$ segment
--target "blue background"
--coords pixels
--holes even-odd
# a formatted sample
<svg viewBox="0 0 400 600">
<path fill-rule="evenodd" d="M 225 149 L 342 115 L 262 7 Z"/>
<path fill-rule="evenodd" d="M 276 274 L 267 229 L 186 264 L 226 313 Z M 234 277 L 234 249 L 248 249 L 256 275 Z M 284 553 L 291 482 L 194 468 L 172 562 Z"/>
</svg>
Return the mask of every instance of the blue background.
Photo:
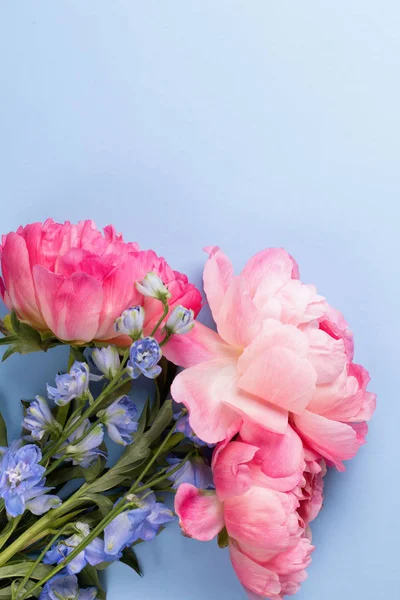
<svg viewBox="0 0 400 600">
<path fill-rule="evenodd" d="M 400 525 L 398 493 L 399 423 L 399 234 L 400 7 L 396 1 L 299 2 L 259 0 L 81 1 L 45 0 L 33 2 L 2 2 L 0 18 L 0 165 L 1 230 L 7 232 L 22 224 L 52 216 L 56 220 L 94 218 L 101 227 L 111 221 L 129 239 L 155 249 L 200 285 L 204 244 L 220 244 L 239 269 L 252 254 L 266 246 L 285 246 L 299 261 L 303 280 L 317 283 L 320 292 L 345 313 L 356 335 L 356 359 L 370 369 L 379 401 L 367 443 L 343 474 L 331 473 L 327 478 L 325 507 L 313 527 L 316 549 L 309 579 L 297 597 L 301 600 L 375 600 L 400 598 L 399 550 Z M 145 600 L 245 600 L 245 595 L 231 569 L 228 555 L 214 546 L 184 539 L 174 525 L 139 552 L 147 575 L 142 581 L 121 564 L 109 570 L 108 587 L 110 600 L 135 597 Z M 41 392 L 66 359 L 59 349 L 46 356 L 13 357 L 0 368 L 0 403 L 16 436 L 18 430 L 19 400 Z"/>
</svg>

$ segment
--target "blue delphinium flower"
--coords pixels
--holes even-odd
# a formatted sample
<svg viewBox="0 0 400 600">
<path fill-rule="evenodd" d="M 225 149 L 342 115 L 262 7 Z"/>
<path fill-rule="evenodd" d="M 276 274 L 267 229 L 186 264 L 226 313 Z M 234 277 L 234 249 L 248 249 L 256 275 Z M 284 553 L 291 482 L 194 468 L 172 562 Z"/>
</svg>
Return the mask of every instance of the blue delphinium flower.
<svg viewBox="0 0 400 600">
<path fill-rule="evenodd" d="M 125 446 L 132 443 L 132 435 L 138 428 L 138 423 L 136 420 L 137 412 L 137 408 L 134 402 L 127 396 L 121 396 L 106 409 L 98 413 L 98 415 L 106 426 L 109 437 L 116 443 Z"/>
<path fill-rule="evenodd" d="M 99 424 L 92 428 L 92 425 L 88 419 L 85 419 L 71 434 L 68 439 L 61 447 L 55 458 L 59 458 L 65 455 L 65 460 L 71 460 L 74 465 L 79 465 L 85 468 L 89 467 L 96 459 L 99 456 L 106 456 L 105 452 L 99 449 L 104 437 L 103 425 Z"/>
<path fill-rule="evenodd" d="M 151 337 L 146 337 L 133 343 L 130 350 L 130 359 L 128 362 L 127 369 L 130 376 L 134 379 L 138 378 L 141 374 L 150 379 L 155 379 L 162 371 L 161 367 L 157 364 L 160 360 L 162 356 L 162 351 L 157 341 Z"/>
<path fill-rule="evenodd" d="M 128 335 L 135 339 L 139 338 L 142 334 L 145 316 L 145 312 L 142 306 L 138 305 L 130 308 L 124 311 L 119 318 L 115 321 L 115 330 L 119 333 Z"/>
<path fill-rule="evenodd" d="M 194 321 L 194 311 L 179 305 L 174 308 L 172 312 L 167 321 L 165 328 L 169 335 L 178 334 L 185 334 L 191 331 L 195 324 Z"/>
<path fill-rule="evenodd" d="M 198 456 L 186 461 L 181 467 L 170 475 L 169 479 L 175 483 L 171 486 L 176 490 L 182 483 L 187 483 L 192 485 L 199 489 L 214 489 L 212 471 L 201 456 Z M 167 470 L 167 474 L 174 469 L 174 468 L 182 460 L 178 458 L 171 457 L 166 460 L 172 466 Z"/>
<path fill-rule="evenodd" d="M 97 596 L 98 591 L 96 587 L 93 587 L 82 589 L 78 587 L 78 580 L 76 575 L 68 574 L 60 572 L 48 581 L 45 585 L 39 597 L 39 600 L 94 600 Z"/>
<path fill-rule="evenodd" d="M 66 567 L 66 571 L 71 574 L 79 573 L 85 568 L 87 564 L 94 566 L 103 562 L 112 562 L 117 559 L 115 556 L 108 554 L 104 551 L 104 542 L 101 538 L 97 537 L 88 544 L 85 549 L 80 552 L 77 556 L 70 561 Z M 90 528 L 86 523 L 78 522 L 75 525 L 75 533 L 71 536 L 65 539 L 58 540 L 45 555 L 43 559 L 43 564 L 60 564 L 90 533 Z"/>
<path fill-rule="evenodd" d="M 106 346 L 108 347 L 97 348 L 93 349 L 91 356 L 92 361 L 99 370 L 106 378 L 110 380 L 114 378 L 117 373 L 120 366 L 120 359 L 118 351 L 115 346 Z M 99 379 L 98 377 L 94 377 L 91 375 L 91 379 Z"/>
<path fill-rule="evenodd" d="M 15 442 L 8 448 L 2 448 L 0 454 L 0 497 L 4 500 L 7 513 L 13 517 L 23 514 L 26 508 L 35 515 L 43 514 L 52 508 L 60 507 L 61 501 L 57 496 L 46 494 L 53 488 L 45 487 L 45 468 L 39 464 L 42 458 L 41 450 L 33 444 L 23 446 L 21 440 Z"/>
<path fill-rule="evenodd" d="M 53 416 L 46 400 L 40 396 L 36 396 L 35 400 L 32 401 L 26 410 L 24 419 L 22 423 L 23 428 L 31 432 L 29 438 L 32 440 L 41 440 L 46 433 L 53 433 L 57 434 L 61 432 L 61 427 L 60 425 Z"/>
<path fill-rule="evenodd" d="M 187 439 L 188 439 L 198 446 L 203 446 L 212 447 L 216 444 L 208 444 L 202 440 L 196 435 L 191 426 L 189 422 L 189 414 L 184 414 L 179 413 L 174 415 L 176 421 L 175 430 L 176 432 L 183 433 Z"/>
<path fill-rule="evenodd" d="M 50 399 L 54 400 L 57 405 L 62 406 L 66 405 L 72 400 L 76 398 L 84 398 L 88 395 L 89 381 L 90 377 L 88 363 L 75 361 L 68 373 L 57 375 L 55 379 L 56 387 L 53 387 L 47 384 L 47 392 Z"/>
<path fill-rule="evenodd" d="M 104 530 L 104 545 L 106 553 L 120 557 L 122 550 L 126 547 L 130 546 L 139 539 L 146 541 L 154 539 L 159 531 L 161 526 L 175 519 L 174 515 L 163 503 L 157 502 L 153 493 L 143 500 L 138 496 L 136 496 L 138 508 L 125 511 L 116 517 Z"/>
<path fill-rule="evenodd" d="M 149 272 L 142 281 L 136 283 L 136 287 L 139 292 L 143 295 L 149 297 L 157 299 L 164 303 L 170 298 L 171 298 L 171 294 L 160 278 L 157 274 L 153 272 Z"/>
</svg>

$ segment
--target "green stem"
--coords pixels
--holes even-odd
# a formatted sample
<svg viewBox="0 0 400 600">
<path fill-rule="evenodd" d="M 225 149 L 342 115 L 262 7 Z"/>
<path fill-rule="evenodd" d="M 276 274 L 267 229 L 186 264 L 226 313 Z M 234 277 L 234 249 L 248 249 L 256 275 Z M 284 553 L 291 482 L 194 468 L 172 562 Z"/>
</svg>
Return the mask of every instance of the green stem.
<svg viewBox="0 0 400 600">
<path fill-rule="evenodd" d="M 163 481 L 168 480 L 170 476 L 179 470 L 191 457 L 194 453 L 190 451 L 185 458 L 172 469 L 167 473 L 167 470 L 171 467 L 166 467 L 156 473 L 157 477 L 151 480 L 147 481 L 145 485 L 135 489 L 135 493 L 138 493 Z"/>
<path fill-rule="evenodd" d="M 162 315 L 156 324 L 151 333 L 150 336 L 153 337 L 156 332 L 163 321 L 167 316 L 169 311 L 169 306 L 167 302 L 165 302 L 164 305 L 164 310 Z"/>
<path fill-rule="evenodd" d="M 20 584 L 17 591 L 17 599 L 20 592 L 21 592 L 32 574 L 40 563 L 47 552 L 53 545 L 57 540 L 70 526 L 69 522 L 59 531 L 52 537 L 50 541 L 43 550 L 38 557 L 29 570 L 28 570 Z"/>
<path fill-rule="evenodd" d="M 98 407 L 107 396 L 109 393 L 113 392 L 115 387 L 123 373 L 125 363 L 129 355 L 129 347 L 125 352 L 118 371 L 115 376 L 104 389 L 93 404 L 89 406 L 85 412 L 73 423 L 69 419 L 69 426 L 66 427 L 61 437 L 57 441 L 46 453 L 42 461 L 48 460 L 53 455 L 54 455 L 75 429 L 76 429 L 88 418 L 96 411 Z"/>
<path fill-rule="evenodd" d="M 131 488 L 130 487 L 129 493 L 133 493 L 136 491 L 137 487 L 160 455 L 167 444 L 169 440 L 175 432 L 175 428 L 173 426 L 162 443 L 157 450 L 152 458 L 143 470 Z"/>
<path fill-rule="evenodd" d="M 37 541 L 46 536 L 49 528 L 52 528 L 53 522 L 68 513 L 71 508 L 73 508 L 80 496 L 86 494 L 90 486 L 84 483 L 82 487 L 59 507 L 51 510 L 37 521 L 16 539 L 16 540 L 0 553 L 0 567 L 5 565 L 13 556 L 24 548 L 29 546 L 32 541 Z"/>
<path fill-rule="evenodd" d="M 128 508 L 137 508 L 136 504 L 132 502 L 121 502 L 94 528 L 89 535 L 85 537 L 79 545 L 58 565 L 48 574 L 28 590 L 18 597 L 18 600 L 24 600 L 30 596 L 50 579 L 66 567 L 80 552 L 86 548 L 89 543 L 95 539 L 98 535 L 102 533 L 109 523 L 121 513 Z"/>
<path fill-rule="evenodd" d="M 0 549 L 3 548 L 3 547 L 14 532 L 18 525 L 22 517 L 22 515 L 15 517 L 10 521 L 9 522 L 0 538 Z"/>
<path fill-rule="evenodd" d="M 46 470 L 46 474 L 45 472 L 46 477 L 50 474 L 59 466 L 64 462 L 67 457 L 67 455 L 64 455 L 58 459 L 51 464 Z"/>
</svg>

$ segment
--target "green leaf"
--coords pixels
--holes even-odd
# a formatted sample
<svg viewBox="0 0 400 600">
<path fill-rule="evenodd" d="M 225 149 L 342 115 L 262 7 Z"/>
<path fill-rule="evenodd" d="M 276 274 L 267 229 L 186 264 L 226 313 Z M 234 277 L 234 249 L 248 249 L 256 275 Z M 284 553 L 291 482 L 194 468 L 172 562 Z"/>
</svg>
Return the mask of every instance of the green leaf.
<svg viewBox="0 0 400 600">
<path fill-rule="evenodd" d="M 172 400 L 168 400 L 163 404 L 156 417 L 151 427 L 143 436 L 148 444 L 151 445 L 163 432 L 167 428 L 171 421 L 173 417 Z"/>
<path fill-rule="evenodd" d="M 97 412 L 104 409 L 108 408 L 115 400 L 121 396 L 125 395 L 129 395 L 132 387 L 132 379 L 128 379 L 122 386 L 118 386 L 116 390 L 107 395 L 98 407 Z"/>
<path fill-rule="evenodd" d="M 224 548 L 228 547 L 229 543 L 229 536 L 226 527 L 224 527 L 220 532 L 218 535 L 218 545 L 220 548 Z"/>
<path fill-rule="evenodd" d="M 27 561 L 1 567 L 0 568 L 0 579 L 12 579 L 18 577 L 24 577 L 33 565 L 34 563 L 31 561 Z M 46 576 L 54 567 L 50 565 L 39 564 L 32 573 L 31 578 L 38 581 Z"/>
<path fill-rule="evenodd" d="M 18 336 L 14 335 L 10 336 L 8 336 L 1 338 L 0 339 L 0 345 L 5 345 L 10 344 L 17 341 L 18 340 Z"/>
<path fill-rule="evenodd" d="M 0 413 L 0 446 L 8 446 L 7 429 L 5 421 L 2 415 L 1 410 Z"/>
<path fill-rule="evenodd" d="M 109 515 L 113 507 L 113 502 L 106 496 L 101 494 L 95 493 L 87 493 L 82 498 L 82 500 L 88 500 L 91 502 L 95 503 L 98 507 L 101 513 L 103 518 Z"/>
<path fill-rule="evenodd" d="M 87 362 L 83 352 L 84 348 L 82 349 L 76 346 L 71 345 L 70 348 L 69 358 L 68 363 L 68 371 L 72 366 L 75 361 L 82 362 Z"/>
<path fill-rule="evenodd" d="M 121 560 L 119 561 L 127 565 L 131 568 L 141 577 L 143 577 L 143 573 L 139 562 L 136 554 L 132 548 L 127 548 L 123 550 Z"/>
<path fill-rule="evenodd" d="M 92 566 L 88 565 L 78 574 L 79 582 L 84 587 L 95 586 L 98 591 L 96 597 L 100 600 L 106 600 L 106 594 L 104 590 L 101 585 L 96 568 Z"/>
<path fill-rule="evenodd" d="M 3 362 L 13 354 L 17 352 L 17 347 L 16 349 L 15 345 L 10 345 L 4 353 L 2 357 L 2 362 Z"/>
<path fill-rule="evenodd" d="M 170 450 L 176 446 L 183 440 L 185 439 L 185 434 L 178 432 L 174 434 L 173 434 L 164 447 L 163 452 L 163 454 L 167 453 Z"/>
</svg>

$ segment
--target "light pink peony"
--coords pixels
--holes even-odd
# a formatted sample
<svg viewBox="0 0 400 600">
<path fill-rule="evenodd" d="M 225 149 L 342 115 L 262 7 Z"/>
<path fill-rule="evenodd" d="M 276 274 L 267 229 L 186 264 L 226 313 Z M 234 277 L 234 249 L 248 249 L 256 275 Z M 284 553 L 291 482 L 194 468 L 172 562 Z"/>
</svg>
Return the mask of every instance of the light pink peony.
<svg viewBox="0 0 400 600">
<path fill-rule="evenodd" d="M 295 593 L 306 576 L 305 570 L 311 561 L 312 546 L 310 541 L 306 523 L 297 510 L 300 506 L 302 472 L 298 473 L 297 463 L 305 464 L 301 441 L 292 429 L 278 449 L 270 439 L 264 449 L 241 441 L 221 442 L 214 452 L 212 465 L 216 492 L 202 491 L 189 484 L 183 484 L 179 487 L 175 501 L 175 509 L 180 519 L 181 526 L 185 534 L 203 541 L 213 539 L 225 526 L 229 537 L 229 548 L 233 566 L 240 580 L 252 598 L 267 596 L 273 600 Z M 277 491 L 277 486 L 286 487 L 283 482 L 288 482 L 288 472 L 296 488 L 292 491 Z M 263 464 L 266 455 L 272 456 L 273 467 Z M 269 470 L 269 476 L 264 474 L 263 468 Z"/>
<path fill-rule="evenodd" d="M 352 335 L 343 317 L 328 305 L 313 286 L 303 284 L 298 278 L 298 268 L 292 257 L 281 249 L 270 249 L 260 252 L 249 261 L 239 276 L 234 276 L 232 266 L 227 257 L 217 248 L 208 248 L 210 256 L 204 270 L 204 286 L 218 333 L 198 324 L 191 333 L 173 340 L 168 349 L 168 355 L 174 362 L 188 368 L 175 379 L 172 389 L 174 399 L 185 404 L 190 414 L 190 423 L 197 435 L 207 442 L 214 443 L 224 439 L 231 426 L 247 427 L 250 422 L 277 434 L 285 434 L 289 421 L 308 446 L 340 470 L 344 469 L 342 461 L 353 457 L 364 440 L 367 429 L 365 422 L 373 415 L 376 396 L 367 391 L 369 376 L 363 367 L 353 364 L 353 342 Z"/>
<path fill-rule="evenodd" d="M 1 297 L 9 309 L 14 309 L 20 319 L 41 331 L 50 331 L 61 340 L 79 342 L 114 340 L 121 344 L 131 342 L 127 336 L 117 336 L 114 327 L 115 319 L 126 309 L 134 305 L 143 304 L 146 311 L 145 334 L 149 333 L 163 312 L 161 302 L 150 298 L 145 298 L 135 289 L 135 282 L 141 279 L 150 271 L 157 273 L 171 292 L 170 306 L 181 304 L 198 314 L 201 306 L 201 294 L 188 280 L 186 276 L 171 269 L 164 259 L 157 256 L 152 250 L 140 251 L 137 243 L 125 243 L 112 226 L 107 226 L 102 234 L 91 220 L 82 221 L 75 225 L 68 222 L 60 224 L 49 219 L 44 223 L 34 223 L 3 236 L 0 252 L 2 277 L 0 281 Z"/>
</svg>

